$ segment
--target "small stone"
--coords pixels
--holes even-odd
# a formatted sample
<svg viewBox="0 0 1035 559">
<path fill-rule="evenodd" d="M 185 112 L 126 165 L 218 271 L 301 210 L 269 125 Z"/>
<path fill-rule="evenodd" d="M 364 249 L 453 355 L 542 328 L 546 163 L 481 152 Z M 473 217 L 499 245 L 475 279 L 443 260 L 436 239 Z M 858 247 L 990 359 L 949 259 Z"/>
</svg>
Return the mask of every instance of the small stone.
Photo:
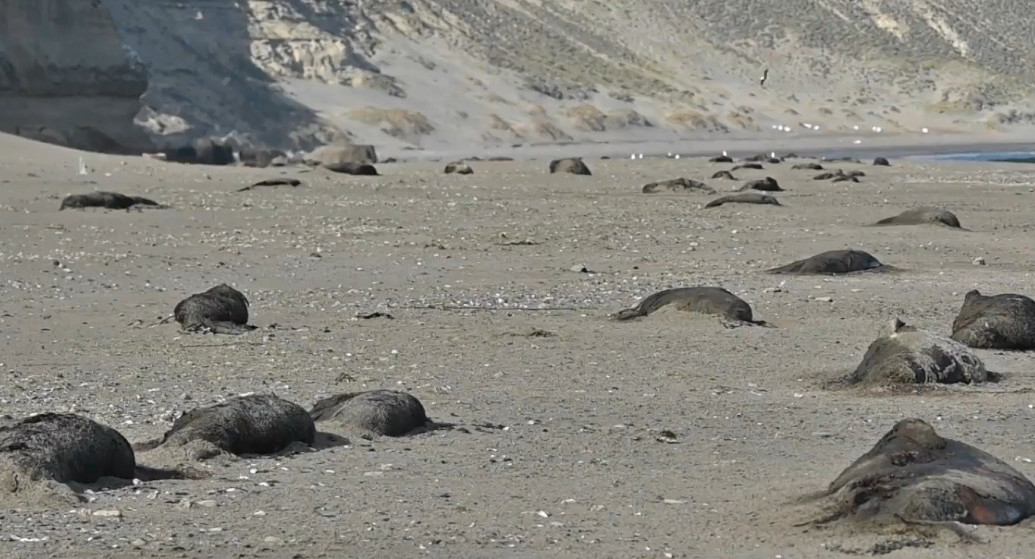
<svg viewBox="0 0 1035 559">
<path fill-rule="evenodd" d="M 216 500 L 207 499 L 205 500 L 201 500 L 196 502 L 197 505 L 210 508 L 216 506 Z"/>
<path fill-rule="evenodd" d="M 135 547 L 143 547 L 146 543 L 146 541 L 142 539 L 136 539 L 131 542 L 131 544 Z"/>
<path fill-rule="evenodd" d="M 814 300 L 821 302 L 827 302 L 832 303 L 833 301 L 834 300 L 830 297 L 818 297 Z"/>
<path fill-rule="evenodd" d="M 982 257 L 978 257 L 974 258 L 973 263 L 975 265 L 980 265 L 982 266 L 987 264 L 985 259 Z"/>
<path fill-rule="evenodd" d="M 264 542 L 274 544 L 282 544 L 283 540 L 280 538 L 272 536 L 268 536 L 264 538 Z"/>
<path fill-rule="evenodd" d="M 116 509 L 110 509 L 106 510 L 98 510 L 93 512 L 93 516 L 102 517 L 111 517 L 118 518 L 122 516 L 121 511 Z"/>
<path fill-rule="evenodd" d="M 185 498 L 178 502 L 176 506 L 179 508 L 184 509 L 188 509 L 190 508 L 192 504 L 190 500 Z"/>
</svg>

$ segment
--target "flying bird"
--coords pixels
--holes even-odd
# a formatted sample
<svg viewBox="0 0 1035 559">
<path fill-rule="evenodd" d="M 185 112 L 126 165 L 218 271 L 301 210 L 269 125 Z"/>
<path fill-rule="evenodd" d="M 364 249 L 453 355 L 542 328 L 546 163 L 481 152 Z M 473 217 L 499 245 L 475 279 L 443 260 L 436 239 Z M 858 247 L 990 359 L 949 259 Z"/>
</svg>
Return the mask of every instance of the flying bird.
<svg viewBox="0 0 1035 559">
<path fill-rule="evenodd" d="M 769 73 L 768 68 L 765 68 L 763 74 L 760 79 L 760 86 L 763 87 L 767 79 Z"/>
</svg>

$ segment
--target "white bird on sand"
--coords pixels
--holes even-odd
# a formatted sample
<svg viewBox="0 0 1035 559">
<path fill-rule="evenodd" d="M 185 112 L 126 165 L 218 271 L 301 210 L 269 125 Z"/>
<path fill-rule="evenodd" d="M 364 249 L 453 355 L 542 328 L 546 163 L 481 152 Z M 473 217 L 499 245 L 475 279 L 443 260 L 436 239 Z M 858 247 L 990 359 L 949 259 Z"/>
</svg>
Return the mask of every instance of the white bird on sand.
<svg viewBox="0 0 1035 559">
<path fill-rule="evenodd" d="M 675 154 L 674 157 L 674 159 L 680 159 L 680 154 Z"/>
<path fill-rule="evenodd" d="M 630 155 L 630 159 L 635 160 L 636 158 L 636 154 L 634 153 Z"/>
</svg>

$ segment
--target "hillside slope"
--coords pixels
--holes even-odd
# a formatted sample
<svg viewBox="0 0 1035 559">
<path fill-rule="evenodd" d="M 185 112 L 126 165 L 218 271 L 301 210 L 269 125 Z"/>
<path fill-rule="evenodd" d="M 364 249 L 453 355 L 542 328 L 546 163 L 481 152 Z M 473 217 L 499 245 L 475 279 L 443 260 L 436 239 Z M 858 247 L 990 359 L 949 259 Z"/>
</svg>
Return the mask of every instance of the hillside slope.
<svg viewBox="0 0 1035 559">
<path fill-rule="evenodd" d="M 1035 80 L 1035 16 L 1023 3 L 995 0 L 787 0 L 778 3 L 749 0 L 325 0 L 154 1 L 104 0 L 125 41 L 149 67 L 150 81 L 138 121 L 159 144 L 216 134 L 283 148 L 309 148 L 325 142 L 348 139 L 395 148 L 447 149 L 547 142 L 634 140 L 773 133 L 779 124 L 801 134 L 880 129 L 885 133 L 920 130 L 983 131 L 1032 122 L 1027 103 Z M 758 79 L 765 67 L 771 72 L 763 88 Z"/>
</svg>

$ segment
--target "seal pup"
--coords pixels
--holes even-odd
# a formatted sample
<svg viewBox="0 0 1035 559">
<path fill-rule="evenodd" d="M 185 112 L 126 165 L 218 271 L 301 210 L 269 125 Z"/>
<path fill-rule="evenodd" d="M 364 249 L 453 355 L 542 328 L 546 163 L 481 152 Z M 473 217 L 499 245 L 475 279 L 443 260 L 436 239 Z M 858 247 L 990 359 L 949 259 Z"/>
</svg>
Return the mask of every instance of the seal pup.
<svg viewBox="0 0 1035 559">
<path fill-rule="evenodd" d="M 423 406 L 417 398 L 405 392 L 384 389 L 350 393 L 339 394 L 317 401 L 309 413 L 314 422 L 334 424 L 348 431 L 358 432 L 367 437 L 375 435 L 398 437 L 408 434 L 431 423 Z"/>
<path fill-rule="evenodd" d="M 200 442 L 194 457 L 200 459 L 216 456 L 221 451 L 236 455 L 259 455 L 276 453 L 296 442 L 312 445 L 316 435 L 315 425 L 309 414 L 299 405 L 271 394 L 254 394 L 229 398 L 221 403 L 194 409 L 179 417 L 172 426 L 161 438 L 135 445 L 136 450 L 145 451 L 165 446 L 177 447 Z"/>
<path fill-rule="evenodd" d="M 739 180 L 729 171 L 725 170 L 721 170 L 716 172 L 709 178 L 716 179 L 720 179 L 720 178 L 732 180 Z"/>
<path fill-rule="evenodd" d="M 807 524 L 826 524 L 843 521 L 861 522 L 873 528 L 891 525 L 912 524 L 953 527 L 949 523 L 980 525 L 1013 525 L 1035 513 L 1035 486 L 1022 474 L 994 456 L 965 443 L 941 437 L 931 425 L 917 417 L 898 421 L 873 447 L 844 470 L 825 490 L 800 500 L 819 504 L 819 514 Z"/>
<path fill-rule="evenodd" d="M 448 163 L 444 168 L 444 174 L 460 174 L 464 175 L 473 174 L 474 172 L 470 165 L 461 160 Z"/>
<path fill-rule="evenodd" d="M 67 413 L 43 413 L 9 423 L 0 428 L 0 495 L 38 490 L 76 499 L 74 493 L 56 485 L 72 483 L 93 484 L 103 477 L 134 479 L 136 467 L 135 455 L 129 442 L 116 430 L 79 415 Z"/>
<path fill-rule="evenodd" d="M 773 192 L 783 191 L 783 190 L 774 178 L 768 176 L 763 179 L 759 179 L 748 181 L 738 189 L 738 191 L 753 190 Z"/>
<path fill-rule="evenodd" d="M 241 334 L 255 329 L 257 327 L 247 325 L 249 303 L 245 295 L 225 283 L 216 286 L 204 292 L 191 295 L 177 304 L 174 309 L 174 316 L 183 331 L 190 332 L 208 331 L 225 334 Z"/>
<path fill-rule="evenodd" d="M 717 191 L 702 182 L 685 178 L 675 178 L 646 184 L 642 188 L 642 193 L 648 194 L 662 192 L 662 191 L 679 192 L 698 191 L 713 194 Z"/>
<path fill-rule="evenodd" d="M 940 224 L 952 228 L 960 229 L 962 228 L 959 220 L 956 215 L 949 211 L 935 207 L 920 207 L 904 211 L 897 215 L 879 220 L 871 226 L 915 225 L 928 224 Z"/>
<path fill-rule="evenodd" d="M 766 270 L 767 273 L 776 274 L 823 275 L 835 275 L 866 271 L 892 271 L 897 269 L 890 266 L 885 265 L 867 252 L 853 249 L 827 251 L 783 266 Z"/>
<path fill-rule="evenodd" d="M 882 329 L 878 338 L 870 344 L 861 362 L 846 380 L 849 385 L 879 385 L 940 384 L 974 384 L 997 381 L 1001 375 L 987 371 L 982 360 L 965 345 L 946 337 L 907 325 L 896 317 Z"/>
<path fill-rule="evenodd" d="M 569 173 L 577 175 L 583 175 L 588 176 L 592 174 L 590 170 L 580 156 L 573 158 L 569 158 L 557 159 L 550 162 L 549 167 L 550 174 L 563 173 Z"/>
<path fill-rule="evenodd" d="M 717 315 L 728 321 L 758 325 L 767 325 L 764 321 L 754 321 L 752 309 L 749 304 L 724 288 L 708 286 L 699 286 L 668 289 L 657 292 L 641 300 L 636 306 L 618 311 L 608 317 L 614 320 L 626 321 L 641 317 L 645 317 L 665 306 L 673 305 L 678 311 Z"/>
<path fill-rule="evenodd" d="M 120 193 L 104 191 L 97 191 L 91 193 L 70 195 L 64 198 L 58 211 L 68 208 L 79 209 L 90 207 L 99 207 L 108 209 L 127 210 L 136 206 L 146 206 L 161 209 L 168 208 L 150 199 L 138 196 L 128 196 Z"/>
<path fill-rule="evenodd" d="M 890 166 L 890 162 L 886 158 L 882 157 L 876 157 L 873 161 L 873 165 L 876 166 Z"/>
<path fill-rule="evenodd" d="M 738 203 L 757 204 L 783 206 L 774 196 L 763 194 L 756 192 L 748 192 L 733 195 L 724 196 L 711 201 L 704 206 L 706 208 L 718 207 L 728 203 Z"/>
<path fill-rule="evenodd" d="M 972 348 L 1011 350 L 1035 350 L 1035 301 L 1024 295 L 1008 293 L 989 296 L 983 295 L 977 290 L 971 290 L 965 296 L 963 304 L 953 322 L 951 338 Z"/>
</svg>

